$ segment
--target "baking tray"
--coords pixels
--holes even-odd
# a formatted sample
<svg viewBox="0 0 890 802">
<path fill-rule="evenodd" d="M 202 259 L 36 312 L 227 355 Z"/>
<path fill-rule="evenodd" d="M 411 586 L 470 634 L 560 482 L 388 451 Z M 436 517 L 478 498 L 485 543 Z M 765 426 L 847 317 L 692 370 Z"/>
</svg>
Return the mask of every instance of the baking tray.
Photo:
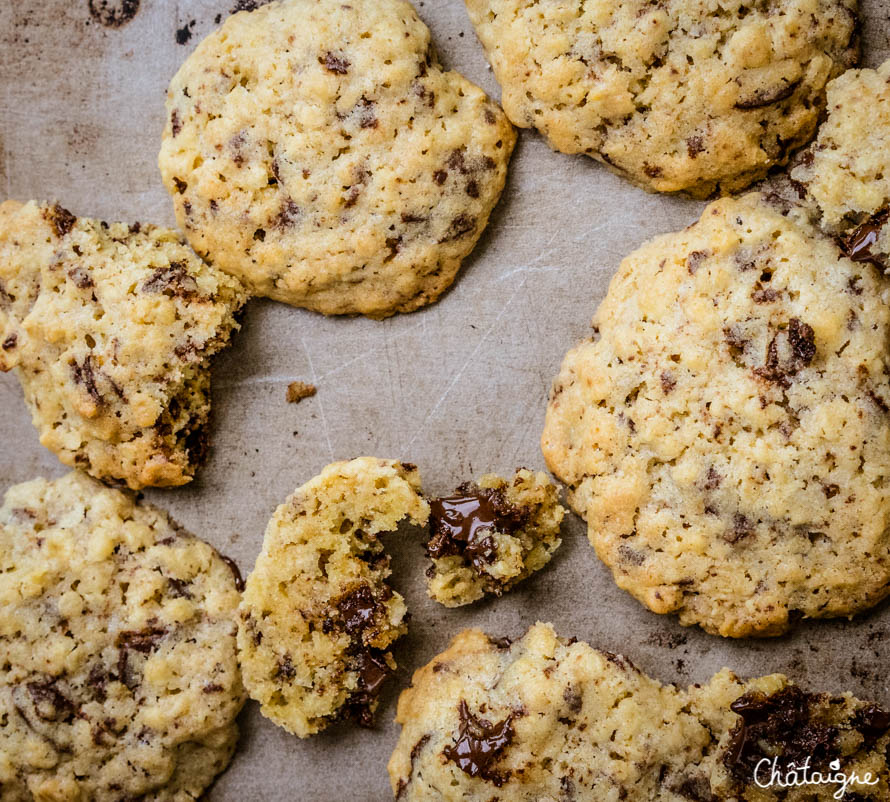
<svg viewBox="0 0 890 802">
<path fill-rule="evenodd" d="M 213 453 L 195 482 L 185 488 L 145 493 L 184 525 L 236 560 L 245 573 L 251 568 L 273 509 L 291 492 L 332 460 L 364 455 L 398 458 L 419 464 L 426 491 L 443 492 L 483 472 L 544 467 L 539 444 L 549 386 L 567 349 L 589 333 L 589 321 L 622 257 L 654 234 L 682 228 L 697 218 L 703 205 L 683 198 L 653 196 L 633 187 L 588 159 L 552 153 L 536 133 L 522 132 L 503 199 L 451 291 L 429 309 L 381 321 L 330 318 L 261 300 L 250 302 L 242 331 L 214 367 Z M 888 706 L 889 605 L 853 621 L 803 623 L 790 637 L 726 642 L 647 611 L 616 586 L 589 546 L 581 519 L 568 517 L 563 544 L 552 565 L 501 599 L 448 611 L 425 598 L 425 557 L 416 533 L 405 531 L 388 537 L 411 540 L 394 553 L 394 585 L 406 596 L 412 615 L 409 634 L 394 648 L 400 671 L 384 692 L 376 730 L 343 724 L 301 741 L 262 718 L 253 702 L 241 714 L 242 740 L 231 766 L 208 794 L 209 800 L 389 800 L 386 765 L 399 732 L 393 721 L 397 697 L 415 669 L 444 648 L 456 632 L 469 625 L 513 637 L 537 620 L 552 621 L 559 632 L 629 656 L 640 668 L 665 681 L 685 684 L 704 680 L 725 665 L 746 676 L 782 671 L 804 685 L 836 692 L 847 689 Z M 0 5 L 0 185 L 5 198 L 56 199 L 79 215 L 173 224 L 172 208 L 156 168 L 167 82 L 198 41 L 232 11 L 237 0 L 93 0 L 94 7 L 112 12 L 139 5 L 134 17 L 117 28 L 91 14 L 89 0 L 1 0 Z M 67 471 L 39 444 L 14 375 L 0 377 L 0 486 Z M 460 0 L 429 0 L 417 4 L 443 60 L 498 97 L 499 91 Z M 885 0 L 864 0 L 864 64 L 874 67 L 890 55 L 890 4 Z M 295 405 L 285 402 L 286 385 L 295 379 L 317 384 L 318 394 Z"/>
</svg>

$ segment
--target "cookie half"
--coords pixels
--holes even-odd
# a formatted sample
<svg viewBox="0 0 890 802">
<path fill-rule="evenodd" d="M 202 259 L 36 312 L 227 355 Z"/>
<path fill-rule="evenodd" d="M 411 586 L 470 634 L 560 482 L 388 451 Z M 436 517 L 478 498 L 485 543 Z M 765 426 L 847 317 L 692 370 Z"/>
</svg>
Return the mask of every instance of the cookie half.
<svg viewBox="0 0 890 802">
<path fill-rule="evenodd" d="M 420 494 L 420 482 L 416 467 L 368 457 L 331 464 L 278 507 L 266 531 L 262 550 L 247 580 L 241 608 L 238 641 L 245 686 L 266 717 L 301 738 L 317 733 L 333 720 L 349 714 L 365 725 L 371 724 L 381 686 L 397 667 L 388 647 L 407 630 L 405 600 L 385 583 L 391 569 L 379 536 L 396 529 L 401 520 L 424 526 L 430 507 Z"/>
<path fill-rule="evenodd" d="M 0 719 L 0 785 L 3 800 L 89 800 L 113 802 L 123 799 L 169 800 L 173 802 L 196 799 L 229 762 L 238 739 L 235 718 L 245 699 L 236 654 L 236 614 L 240 596 L 231 569 L 211 546 L 185 532 L 160 511 L 76 472 L 55 481 L 40 479 L 11 487 L 0 510 Z"/>
<path fill-rule="evenodd" d="M 571 0 L 530 3 L 525 0 L 466 0 L 469 15 L 503 91 L 503 107 L 514 125 L 539 129 L 554 149 L 571 154 L 583 153 L 599 160 L 646 189 L 663 192 L 684 190 L 699 197 L 741 190 L 812 138 L 825 103 L 825 83 L 858 59 L 857 0 L 811 0 L 795 2 L 736 0 L 718 5 L 700 0 L 612 0 L 594 3 Z"/>
<path fill-rule="evenodd" d="M 516 134 L 498 106 L 459 73 L 443 70 L 431 48 L 429 31 L 409 3 L 398 0 L 286 0 L 234 15 L 200 44 L 170 83 L 167 102 L 168 119 L 159 160 L 164 182 L 174 201 L 178 223 L 197 252 L 217 266 L 241 279 L 254 293 L 328 314 L 361 314 L 376 318 L 414 310 L 435 300 L 447 288 L 484 229 L 503 188 Z"/>
<path fill-rule="evenodd" d="M 487 594 L 499 596 L 547 564 L 561 543 L 560 527 L 565 510 L 559 503 L 557 489 L 543 473 L 520 469 L 509 481 L 492 474 L 485 475 L 476 483 L 464 483 L 453 494 L 431 501 L 430 536 L 426 549 L 433 563 L 427 571 L 429 596 L 447 607 L 457 607 L 480 599 Z"/>
<path fill-rule="evenodd" d="M 6 202 L 0 205 L 0 370 L 16 370 L 42 444 L 55 453 L 64 464 L 77 467 L 98 478 L 117 481 L 133 488 L 182 485 L 190 481 L 207 450 L 207 426 L 210 409 L 209 359 L 225 346 L 238 325 L 234 317 L 247 298 L 236 280 L 202 262 L 174 231 L 150 226 L 111 224 L 75 216 L 58 205 Z"/>
<path fill-rule="evenodd" d="M 403 729 L 388 766 L 394 795 L 399 800 L 575 800 L 582 802 L 772 802 L 779 799 L 820 802 L 834 798 L 838 784 L 811 785 L 793 789 L 758 787 L 769 775 L 760 761 L 775 765 L 786 777 L 791 764 L 810 758 L 811 769 L 871 778 L 847 787 L 851 799 L 875 801 L 887 799 L 890 789 L 887 749 L 890 744 L 890 713 L 848 695 L 810 694 L 778 674 L 744 682 L 725 669 L 704 685 L 681 689 L 664 685 L 637 670 L 626 657 L 596 650 L 584 643 L 559 638 L 549 624 L 538 623 L 518 642 L 492 639 L 475 629 L 458 634 L 448 649 L 414 674 L 412 686 L 401 694 L 396 719 Z"/>
<path fill-rule="evenodd" d="M 658 237 L 624 260 L 593 322 L 598 335 L 568 352 L 552 390 L 541 444 L 549 467 L 570 487 L 569 504 L 588 521 L 589 538 L 619 584 L 656 613 L 678 613 L 681 621 L 724 636 L 773 635 L 786 631 L 797 619 L 848 616 L 874 605 L 890 593 L 890 363 L 890 311 L 884 279 L 873 267 L 844 258 L 835 241 L 805 222 L 793 219 L 752 193 L 739 199 L 724 199 L 706 208 L 700 220 L 684 231 Z"/>
</svg>

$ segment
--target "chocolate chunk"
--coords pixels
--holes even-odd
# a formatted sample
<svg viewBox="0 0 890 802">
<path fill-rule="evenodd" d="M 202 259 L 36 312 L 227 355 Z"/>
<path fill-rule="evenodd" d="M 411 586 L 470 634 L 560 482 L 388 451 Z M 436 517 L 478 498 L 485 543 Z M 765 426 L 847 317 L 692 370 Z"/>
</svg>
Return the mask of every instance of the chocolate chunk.
<svg viewBox="0 0 890 802">
<path fill-rule="evenodd" d="M 385 612 L 385 607 L 382 601 L 378 600 L 370 586 L 366 584 L 362 584 L 349 591 L 334 601 L 333 605 L 337 610 L 342 627 L 352 638 L 360 638 L 367 629 L 373 626 L 376 619 Z"/>
<path fill-rule="evenodd" d="M 371 128 L 377 128 L 379 124 L 375 112 L 375 102 L 363 96 L 357 105 L 358 111 L 358 117 L 360 128 L 364 129 Z"/>
<path fill-rule="evenodd" d="M 786 388 L 791 384 L 790 378 L 811 363 L 816 354 L 815 335 L 813 328 L 793 317 L 789 322 L 787 330 L 778 331 L 769 343 L 765 366 L 753 370 L 756 376 Z"/>
<path fill-rule="evenodd" d="M 442 243 L 458 239 L 475 230 L 476 223 L 475 218 L 465 214 L 460 214 L 452 220 L 448 230 L 445 235 L 439 242 Z"/>
<path fill-rule="evenodd" d="M 117 668 L 119 681 L 132 691 L 138 686 L 139 680 L 132 670 L 128 656 L 130 651 L 135 651 L 144 654 L 149 654 L 157 648 L 166 633 L 166 629 L 152 627 L 141 631 L 126 631 L 119 633 L 116 643 L 118 650 L 118 663 Z"/>
<path fill-rule="evenodd" d="M 686 142 L 688 155 L 691 159 L 695 159 L 700 153 L 704 152 L 705 148 L 703 142 L 703 137 L 696 135 L 687 138 Z"/>
<path fill-rule="evenodd" d="M 763 288 L 758 282 L 752 292 L 751 297 L 755 304 L 764 304 L 774 302 L 779 296 L 779 292 L 770 287 Z"/>
<path fill-rule="evenodd" d="M 372 708 L 379 694 L 386 679 L 394 673 L 386 661 L 383 653 L 372 649 L 358 651 L 353 657 L 352 669 L 358 673 L 358 690 L 353 693 L 346 702 L 347 713 L 362 726 L 369 727 L 374 723 Z"/>
<path fill-rule="evenodd" d="M 150 277 L 143 282 L 141 290 L 147 293 L 162 293 L 172 298 L 176 297 L 186 300 L 198 294 L 198 283 L 188 271 L 184 262 L 173 261 L 167 267 L 156 268 Z"/>
<path fill-rule="evenodd" d="M 95 286 L 94 282 L 90 275 L 81 267 L 76 267 L 68 270 L 68 276 L 78 289 L 87 289 Z"/>
<path fill-rule="evenodd" d="M 512 640 L 507 637 L 496 638 L 490 635 L 486 635 L 487 639 L 491 645 L 500 650 L 504 650 L 509 649 L 512 644 Z"/>
<path fill-rule="evenodd" d="M 890 712 L 885 711 L 876 705 L 871 704 L 856 712 L 853 719 L 854 725 L 863 735 L 868 746 L 890 731 Z"/>
<path fill-rule="evenodd" d="M 641 565 L 645 562 L 646 558 L 644 554 L 630 547 L 625 544 L 621 544 L 618 548 L 618 553 L 621 560 L 626 563 L 637 566 Z"/>
<path fill-rule="evenodd" d="M 448 175 L 447 171 L 443 170 L 438 170 L 433 173 L 433 178 L 436 183 L 440 186 L 444 184 L 447 179 Z"/>
<path fill-rule="evenodd" d="M 239 568 L 235 562 L 230 558 L 224 555 L 219 555 L 223 561 L 229 568 L 235 580 L 235 586 L 239 593 L 244 591 L 245 583 Z"/>
<path fill-rule="evenodd" d="M 510 744 L 514 735 L 512 723 L 515 714 L 511 713 L 500 723 L 493 724 L 487 720 L 475 717 L 469 710 L 466 701 L 461 700 L 459 707 L 460 722 L 458 735 L 453 744 L 445 747 L 443 753 L 445 758 L 457 764 L 459 768 L 471 777 L 479 777 L 499 787 L 507 780 L 508 775 L 495 769 L 495 765 L 500 759 L 502 751 Z"/>
<path fill-rule="evenodd" d="M 315 385 L 300 381 L 296 381 L 288 384 L 286 392 L 286 399 L 288 403 L 297 403 L 302 400 L 316 395 L 317 391 Z"/>
<path fill-rule="evenodd" d="M 780 84 L 776 86 L 758 90 L 748 97 L 738 100 L 735 104 L 735 108 L 742 110 L 748 110 L 760 108 L 779 102 L 791 96 L 800 83 L 800 79 L 788 83 Z"/>
<path fill-rule="evenodd" d="M 140 9 L 140 0 L 89 0 L 88 6 L 91 17 L 101 25 L 108 28 L 117 29 L 122 27 L 133 19 Z"/>
<path fill-rule="evenodd" d="M 769 696 L 759 691 L 749 691 L 730 705 L 731 710 L 742 718 L 730 733 L 730 741 L 723 756 L 723 763 L 737 779 L 749 783 L 753 781 L 754 772 L 759 761 L 765 758 L 771 760 L 775 755 L 779 768 L 785 768 L 791 763 L 801 764 L 807 757 L 811 757 L 811 766 L 815 769 L 831 760 L 837 753 L 837 729 L 817 720 L 812 710 L 819 697 L 805 693 L 795 686 L 789 686 Z"/>
<path fill-rule="evenodd" d="M 188 187 L 187 183 L 179 178 L 174 176 L 173 181 L 176 189 L 179 194 L 184 193 Z"/>
<path fill-rule="evenodd" d="M 463 149 L 454 149 L 446 161 L 446 166 L 452 170 L 456 170 L 465 175 L 471 171 L 467 163 Z"/>
<path fill-rule="evenodd" d="M 94 358 L 92 354 L 88 354 L 80 364 L 73 360 L 71 364 L 72 375 L 75 383 L 83 385 L 89 396 L 93 399 L 96 404 L 103 404 L 104 400 L 96 384 L 96 371 L 94 365 Z"/>
<path fill-rule="evenodd" d="M 661 167 L 644 163 L 643 170 L 646 175 L 651 178 L 656 178 L 661 176 L 663 172 Z"/>
<path fill-rule="evenodd" d="M 192 598 L 192 594 L 189 589 L 189 581 L 171 577 L 167 577 L 167 583 L 170 595 L 175 598 L 183 598 L 190 599 Z"/>
<path fill-rule="evenodd" d="M 709 780 L 703 777 L 698 777 L 684 779 L 675 791 L 681 796 L 693 802 L 719 802 L 719 798 L 711 792 L 711 788 Z"/>
<path fill-rule="evenodd" d="M 50 224 L 58 237 L 64 237 L 69 233 L 77 222 L 77 218 L 71 213 L 56 203 L 54 206 L 43 209 L 42 213 L 44 217 Z"/>
<path fill-rule="evenodd" d="M 572 713 L 577 714 L 581 709 L 583 705 L 583 698 L 576 688 L 567 685 L 563 692 L 563 698 L 566 703 L 568 710 Z"/>
<path fill-rule="evenodd" d="M 109 673 L 102 664 L 94 664 L 91 668 L 88 674 L 87 683 L 93 690 L 93 694 L 96 700 L 103 703 L 107 697 L 106 690 L 107 683 L 109 679 Z"/>
<path fill-rule="evenodd" d="M 192 34 L 192 29 L 196 23 L 195 19 L 191 21 L 176 31 L 175 36 L 175 40 L 178 45 L 185 45 L 190 41 Z"/>
<path fill-rule="evenodd" d="M 15 347 L 17 343 L 18 337 L 16 333 L 10 333 L 4 340 L 2 344 L 2 350 L 10 350 Z"/>
<path fill-rule="evenodd" d="M 737 513 L 733 517 L 733 523 L 731 528 L 724 532 L 723 539 L 733 545 L 754 533 L 754 526 L 750 520 L 743 514 Z"/>
<path fill-rule="evenodd" d="M 839 244 L 844 254 L 854 261 L 872 264 L 882 270 L 888 267 L 887 262 L 884 256 L 873 253 L 871 249 L 877 242 L 879 236 L 890 215 L 890 210 L 886 209 L 877 213 L 868 220 L 860 225 L 849 234 L 839 240 Z"/>
<path fill-rule="evenodd" d="M 278 213 L 275 218 L 271 221 L 274 227 L 283 228 L 291 227 L 295 225 L 301 216 L 301 209 L 290 197 L 283 201 Z"/>
<path fill-rule="evenodd" d="M 660 378 L 662 389 L 665 395 L 670 394 L 676 386 L 677 382 L 672 373 L 668 371 L 662 371 Z"/>
<path fill-rule="evenodd" d="M 182 129 L 182 125 L 181 120 L 179 116 L 178 110 L 174 109 L 171 114 L 170 120 L 171 130 L 173 137 L 178 136 Z"/>
<path fill-rule="evenodd" d="M 694 275 L 698 269 L 701 263 L 711 255 L 709 251 L 694 251 L 689 253 L 686 259 L 686 267 L 690 275 Z"/>
<path fill-rule="evenodd" d="M 709 466 L 704 486 L 705 491 L 712 491 L 718 488 L 722 481 L 722 477 L 713 466 Z"/>
<path fill-rule="evenodd" d="M 69 722 L 73 719 L 75 712 L 75 706 L 57 687 L 57 680 L 51 678 L 41 682 L 32 682 L 25 685 L 32 699 L 35 711 L 38 717 L 45 721 L 62 721 Z"/>
<path fill-rule="evenodd" d="M 466 192 L 469 197 L 476 199 L 480 198 L 480 192 L 477 180 L 472 179 L 467 182 L 466 188 Z"/>
<path fill-rule="evenodd" d="M 510 503 L 502 489 L 480 488 L 471 482 L 461 485 L 453 495 L 433 500 L 430 505 L 430 538 L 427 544 L 427 553 L 430 558 L 437 559 L 452 555 L 462 555 L 478 573 L 484 572 L 487 565 L 494 561 L 497 552 L 491 534 L 495 531 L 509 534 L 520 528 L 527 519 L 529 512 Z"/>
<path fill-rule="evenodd" d="M 351 66 L 349 61 L 341 55 L 337 55 L 328 50 L 319 60 L 327 70 L 335 74 L 344 75 L 348 73 L 348 68 Z"/>
<path fill-rule="evenodd" d="M 285 655 L 283 658 L 279 659 L 276 672 L 276 677 L 288 680 L 293 679 L 296 675 L 296 670 L 289 655 Z"/>
</svg>

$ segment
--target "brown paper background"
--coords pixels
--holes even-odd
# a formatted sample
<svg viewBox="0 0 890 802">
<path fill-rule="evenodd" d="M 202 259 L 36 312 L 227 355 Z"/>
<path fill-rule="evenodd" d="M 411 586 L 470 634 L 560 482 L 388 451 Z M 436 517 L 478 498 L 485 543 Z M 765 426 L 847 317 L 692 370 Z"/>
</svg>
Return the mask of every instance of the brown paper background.
<svg viewBox="0 0 890 802">
<path fill-rule="evenodd" d="M 243 330 L 215 366 L 213 453 L 195 483 L 183 489 L 149 492 L 147 497 L 250 570 L 271 512 L 288 494 L 332 460 L 364 455 L 399 458 L 419 464 L 426 490 L 439 493 L 483 472 L 544 467 L 538 444 L 549 386 L 566 349 L 588 334 L 589 320 L 622 256 L 653 235 L 683 227 L 697 218 L 701 203 L 650 195 L 631 186 L 588 159 L 552 153 L 536 133 L 522 132 L 505 194 L 482 240 L 449 293 L 434 307 L 384 321 L 333 319 L 260 300 L 250 302 Z M 393 535 L 394 585 L 406 596 L 413 616 L 408 636 L 397 644 L 398 676 L 385 690 L 376 731 L 341 725 L 303 742 L 263 719 L 252 702 L 241 715 L 242 739 L 234 761 L 209 794 L 210 800 L 382 800 L 390 798 L 385 765 L 399 733 L 393 721 L 398 690 L 463 627 L 478 626 L 499 635 L 516 636 L 537 619 L 552 621 L 560 632 L 627 655 L 640 667 L 665 681 L 684 684 L 704 680 L 725 665 L 746 676 L 780 671 L 813 688 L 851 691 L 889 705 L 890 606 L 851 622 L 806 622 L 792 635 L 778 640 L 727 642 L 650 613 L 617 588 L 587 543 L 582 522 L 572 515 L 565 526 L 564 543 L 551 566 L 503 598 L 450 612 L 425 599 L 422 545 L 405 533 Z M 172 209 L 156 169 L 166 83 L 197 42 L 235 5 L 235 0 L 143 0 L 132 22 L 113 30 L 91 19 L 87 0 L 0 0 L 0 185 L 4 197 L 57 199 L 78 215 L 173 224 Z M 0 476 L 2 488 L 40 475 L 59 476 L 67 470 L 38 443 L 14 376 L 0 376 Z M 458 69 L 496 97 L 500 95 L 460 0 L 430 0 L 417 4 L 445 64 Z M 864 64 L 874 67 L 890 54 L 890 2 L 864 0 Z M 297 379 L 317 384 L 318 395 L 295 405 L 285 403 L 286 383 Z M 177 44 L 177 31 L 193 22 L 189 42 Z"/>
</svg>

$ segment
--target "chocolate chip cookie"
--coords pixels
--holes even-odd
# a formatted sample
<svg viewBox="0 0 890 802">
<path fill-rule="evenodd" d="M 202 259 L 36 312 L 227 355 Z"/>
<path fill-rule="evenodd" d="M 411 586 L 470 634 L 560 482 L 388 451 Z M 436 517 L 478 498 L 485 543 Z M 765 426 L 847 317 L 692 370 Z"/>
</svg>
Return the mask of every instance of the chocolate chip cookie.
<svg viewBox="0 0 890 802">
<path fill-rule="evenodd" d="M 277 509 L 266 531 L 262 550 L 248 578 L 240 610 L 238 642 L 245 685 L 251 697 L 260 703 L 263 715 L 301 738 L 317 733 L 335 719 L 348 714 L 363 724 L 371 725 L 381 687 L 397 666 L 388 647 L 407 630 L 405 600 L 385 583 L 391 569 L 379 536 L 396 529 L 403 518 L 418 526 L 426 523 L 430 507 L 420 494 L 419 474 L 414 466 L 367 457 L 332 464 L 298 490 Z"/>
<path fill-rule="evenodd" d="M 431 47 L 429 32 L 409 3 L 397 0 L 286 0 L 233 16 L 199 45 L 171 82 L 167 102 L 167 120 L 159 162 L 165 185 L 173 198 L 178 222 L 196 251 L 217 266 L 243 280 L 253 293 L 327 314 L 361 314 L 376 318 L 414 310 L 435 300 L 447 288 L 484 229 L 503 188 L 516 135 L 500 108 L 464 77 L 441 67 Z"/>
<path fill-rule="evenodd" d="M 733 0 L 716 5 L 704 0 L 632 0 L 586 3 L 581 0 L 549 0 L 545 4 L 523 0 L 466 0 L 469 14 L 503 91 L 503 107 L 514 125 L 537 128 L 557 151 L 592 156 L 646 189 L 663 192 L 683 190 L 700 197 L 741 190 L 813 137 L 825 100 L 825 83 L 857 61 L 857 0 Z"/>
<path fill-rule="evenodd" d="M 247 297 L 237 281 L 201 261 L 174 230 L 78 218 L 58 205 L 6 202 L 0 205 L 0 370 L 16 369 L 41 442 L 64 462 L 99 478 L 137 487 L 181 485 L 190 481 L 207 450 L 207 426 L 210 409 L 209 358 L 225 347 L 237 324 L 235 316 Z"/>
<path fill-rule="evenodd" d="M 682 689 L 663 685 L 637 670 L 626 657 L 595 650 L 585 643 L 559 638 L 549 624 L 538 623 L 519 642 L 492 639 L 475 629 L 458 634 L 448 649 L 414 674 L 412 686 L 401 694 L 396 719 L 403 729 L 388 766 L 393 792 L 399 800 L 573 800 L 589 802 L 755 802 L 820 802 L 832 799 L 839 787 L 837 783 L 813 784 L 791 789 L 758 787 L 771 776 L 761 760 L 783 772 L 809 758 L 811 767 L 826 774 L 841 771 L 871 780 L 848 785 L 846 798 L 874 802 L 887 799 L 890 789 L 887 749 L 890 744 L 890 712 L 847 695 L 808 694 L 779 674 L 744 682 L 725 669 L 704 685 Z"/>
<path fill-rule="evenodd" d="M 619 585 L 657 613 L 678 613 L 681 621 L 724 636 L 773 635 L 786 631 L 797 619 L 848 616 L 874 605 L 890 593 L 890 356 L 890 311 L 883 277 L 869 265 L 844 257 L 833 239 L 753 194 L 714 203 L 685 231 L 658 237 L 625 259 L 594 319 L 595 337 L 570 351 L 553 386 L 541 445 L 550 468 L 570 487 L 569 504 L 588 521 L 589 538 Z"/>
<path fill-rule="evenodd" d="M 815 142 L 802 156 L 789 174 L 800 188 L 804 206 L 810 208 L 818 224 L 828 233 L 837 237 L 843 251 L 853 260 L 873 264 L 886 272 L 890 267 L 890 228 L 887 224 L 890 213 L 890 77 L 890 60 L 876 70 L 866 69 L 846 72 L 828 85 L 828 114 Z"/>
<path fill-rule="evenodd" d="M 558 489 L 542 474 L 520 468 L 510 481 L 491 474 L 484 476 L 476 483 L 464 483 L 453 494 L 431 501 L 430 536 L 426 549 L 432 563 L 427 573 L 429 596 L 447 607 L 456 607 L 473 602 L 488 594 L 499 596 L 547 564 L 561 543 L 559 532 L 565 511 L 558 501 Z"/>
<path fill-rule="evenodd" d="M 0 512 L 0 795 L 5 802 L 40 800 L 88 800 L 102 802 L 136 799 L 183 802 L 197 798 L 230 761 L 237 739 L 236 716 L 245 699 L 236 654 L 236 610 L 240 598 L 230 566 L 209 545 L 183 531 L 162 512 L 76 472 L 55 481 L 39 479 L 10 488 Z"/>
</svg>

